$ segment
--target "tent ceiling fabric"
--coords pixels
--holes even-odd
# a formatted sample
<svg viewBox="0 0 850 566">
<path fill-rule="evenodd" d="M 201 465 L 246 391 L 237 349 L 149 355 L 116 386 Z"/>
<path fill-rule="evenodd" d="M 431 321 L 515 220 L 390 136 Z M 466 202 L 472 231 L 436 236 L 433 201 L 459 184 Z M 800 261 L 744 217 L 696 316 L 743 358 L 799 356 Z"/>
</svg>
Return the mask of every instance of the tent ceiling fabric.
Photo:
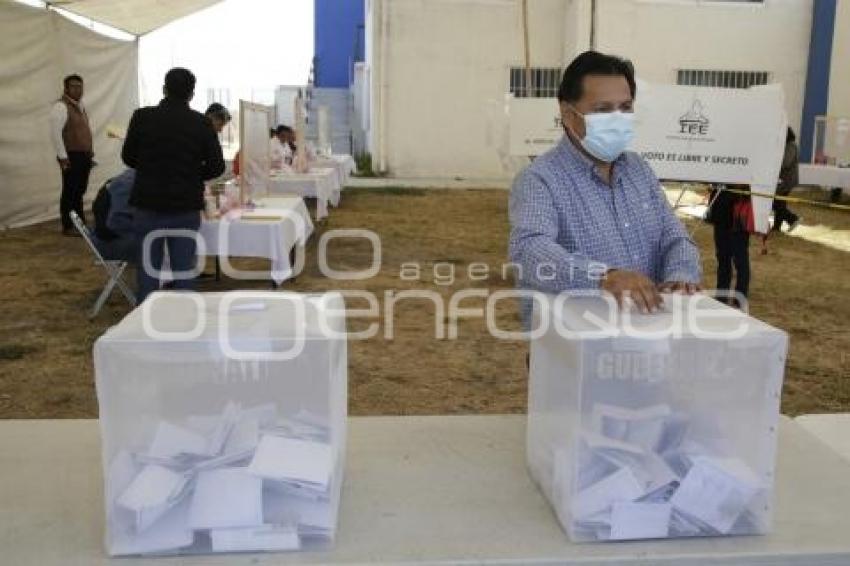
<svg viewBox="0 0 850 566">
<path fill-rule="evenodd" d="M 61 8 L 90 19 L 122 30 L 137 35 L 143 35 L 175 20 L 220 2 L 222 0 L 54 0 L 47 3 L 55 7 Z"/>
</svg>

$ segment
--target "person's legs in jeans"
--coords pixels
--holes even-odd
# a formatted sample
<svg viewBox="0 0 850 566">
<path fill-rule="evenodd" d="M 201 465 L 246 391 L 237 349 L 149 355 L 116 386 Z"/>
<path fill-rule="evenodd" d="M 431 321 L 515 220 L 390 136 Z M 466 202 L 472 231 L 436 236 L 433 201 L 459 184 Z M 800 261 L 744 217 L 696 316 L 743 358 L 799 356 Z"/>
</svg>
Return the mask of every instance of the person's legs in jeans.
<svg viewBox="0 0 850 566">
<path fill-rule="evenodd" d="M 714 231 L 715 253 L 718 264 L 717 269 L 716 290 L 722 292 L 731 289 L 732 269 L 731 232 L 729 228 L 715 226 Z M 728 297 L 718 292 L 718 299 L 722 302 L 728 302 Z"/>
<path fill-rule="evenodd" d="M 731 233 L 732 258 L 734 263 L 736 274 L 736 281 L 735 290 L 746 298 L 748 297 L 748 291 L 750 280 L 749 241 L 749 233 L 741 231 Z"/>
<path fill-rule="evenodd" d="M 152 238 L 146 243 L 147 235 L 155 230 L 164 228 L 162 215 L 154 211 L 138 209 L 134 217 L 134 221 L 137 229 L 138 249 L 136 256 L 138 260 L 137 271 L 137 300 L 139 304 L 151 293 L 159 289 L 159 272 L 162 268 L 165 240 L 162 236 Z"/>
<path fill-rule="evenodd" d="M 173 289 L 185 290 L 192 289 L 194 285 L 195 277 L 186 275 L 195 269 L 197 258 L 197 248 L 195 238 L 187 236 L 169 236 L 166 241 L 168 248 L 171 269 L 176 275 L 180 272 L 184 272 L 182 277 L 174 277 Z M 174 214 L 169 221 L 169 228 L 174 229 L 189 230 L 196 235 L 200 225 L 200 213 L 196 211 Z"/>
</svg>

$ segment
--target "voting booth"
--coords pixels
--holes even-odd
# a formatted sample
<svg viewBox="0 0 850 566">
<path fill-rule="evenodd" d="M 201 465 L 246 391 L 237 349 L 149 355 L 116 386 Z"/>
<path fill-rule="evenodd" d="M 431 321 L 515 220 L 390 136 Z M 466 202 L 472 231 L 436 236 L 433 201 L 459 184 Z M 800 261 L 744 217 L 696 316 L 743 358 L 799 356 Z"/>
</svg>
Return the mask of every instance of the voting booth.
<svg viewBox="0 0 850 566">
<path fill-rule="evenodd" d="M 105 484 L 106 545 L 109 555 L 168 554 L 255 551 L 285 551 L 327 547 L 334 540 L 345 460 L 347 401 L 347 364 L 344 299 L 337 293 L 306 295 L 291 293 L 247 292 L 202 294 L 157 292 L 96 341 L 94 352 Z"/>
<path fill-rule="evenodd" d="M 775 195 L 785 144 L 787 121 L 784 109 L 784 95 L 780 85 L 769 85 L 740 89 L 661 85 L 639 81 L 635 103 L 635 137 L 628 149 L 638 153 L 648 162 L 659 179 L 726 184 L 730 183 L 751 185 L 753 192 L 763 195 Z M 565 137 L 557 100 L 553 98 L 511 98 L 507 101 L 510 123 L 510 154 L 520 156 L 541 156 Z M 769 219 L 773 198 L 766 196 L 752 196 L 754 225 L 757 232 L 766 233 L 770 230 Z"/>
<path fill-rule="evenodd" d="M 663 312 L 647 315 L 618 310 L 616 304 L 601 297 L 561 297 L 536 303 L 534 329 L 541 329 L 531 345 L 527 446 L 527 459 L 531 475 L 553 507 L 563 528 L 574 542 L 684 537 L 762 534 L 770 530 L 779 408 L 788 340 L 785 333 L 705 296 L 665 295 Z"/>
<path fill-rule="evenodd" d="M 271 120 L 272 108 L 267 106 L 246 101 L 240 99 L 240 197 L 239 204 L 243 205 L 267 194 L 271 164 L 269 145 L 269 133 L 271 126 Z"/>
</svg>

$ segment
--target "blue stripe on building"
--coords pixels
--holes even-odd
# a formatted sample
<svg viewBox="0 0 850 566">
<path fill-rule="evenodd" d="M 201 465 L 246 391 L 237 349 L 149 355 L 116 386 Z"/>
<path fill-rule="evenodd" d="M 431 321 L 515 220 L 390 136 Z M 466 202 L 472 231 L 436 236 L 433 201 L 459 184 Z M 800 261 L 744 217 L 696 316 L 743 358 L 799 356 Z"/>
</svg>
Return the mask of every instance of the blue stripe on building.
<svg viewBox="0 0 850 566">
<path fill-rule="evenodd" d="M 354 62 L 364 60 L 365 46 L 365 0 L 315 0 L 314 9 L 314 62 L 315 86 L 322 88 L 349 88 L 352 79 Z"/>
<path fill-rule="evenodd" d="M 801 130 L 799 138 L 801 160 L 810 161 L 813 157 L 814 120 L 816 116 L 827 114 L 829 93 L 830 72 L 836 9 L 836 0 L 814 0 L 812 26 L 802 118 Z"/>
</svg>

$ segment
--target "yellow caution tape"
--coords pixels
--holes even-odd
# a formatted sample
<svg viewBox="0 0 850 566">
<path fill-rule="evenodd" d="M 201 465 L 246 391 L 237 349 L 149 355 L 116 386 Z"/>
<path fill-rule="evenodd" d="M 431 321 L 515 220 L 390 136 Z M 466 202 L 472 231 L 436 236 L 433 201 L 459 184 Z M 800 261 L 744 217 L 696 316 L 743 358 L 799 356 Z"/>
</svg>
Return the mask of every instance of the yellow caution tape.
<svg viewBox="0 0 850 566">
<path fill-rule="evenodd" d="M 783 196 L 776 195 L 751 191 L 747 191 L 725 187 L 723 191 L 735 194 L 748 195 L 775 199 L 789 202 L 806 204 L 833 209 L 844 210 L 850 210 L 850 205 L 836 204 L 827 202 L 810 200 L 797 197 Z M 711 190 L 698 185 L 696 188 L 707 192 Z"/>
</svg>

